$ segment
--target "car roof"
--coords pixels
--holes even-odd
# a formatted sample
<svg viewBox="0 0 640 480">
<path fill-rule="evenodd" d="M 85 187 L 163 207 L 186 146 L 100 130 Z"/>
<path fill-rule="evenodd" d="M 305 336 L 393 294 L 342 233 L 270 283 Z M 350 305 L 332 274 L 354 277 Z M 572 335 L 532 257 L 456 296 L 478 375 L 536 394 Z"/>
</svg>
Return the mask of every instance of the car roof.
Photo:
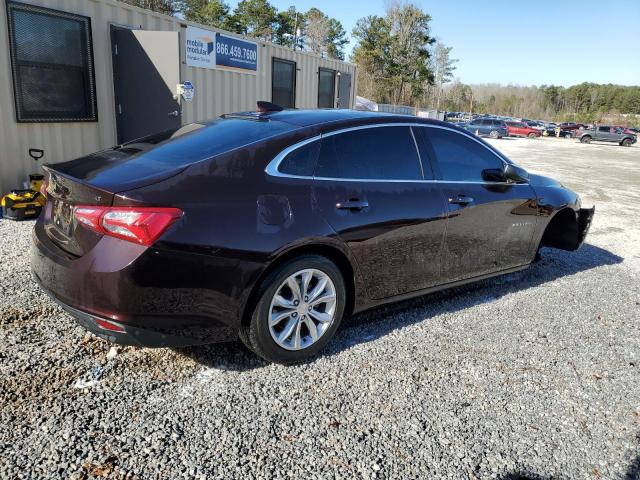
<svg viewBox="0 0 640 480">
<path fill-rule="evenodd" d="M 322 126 L 329 127 L 333 125 L 343 126 L 348 125 L 362 125 L 374 123 L 419 123 L 443 125 L 452 125 L 448 123 L 433 119 L 427 119 L 411 115 L 379 112 L 338 109 L 284 109 L 286 110 L 261 112 L 257 111 L 241 112 L 225 115 L 226 118 L 243 118 L 266 121 L 274 121 L 286 123 L 300 127 L 318 127 Z"/>
</svg>

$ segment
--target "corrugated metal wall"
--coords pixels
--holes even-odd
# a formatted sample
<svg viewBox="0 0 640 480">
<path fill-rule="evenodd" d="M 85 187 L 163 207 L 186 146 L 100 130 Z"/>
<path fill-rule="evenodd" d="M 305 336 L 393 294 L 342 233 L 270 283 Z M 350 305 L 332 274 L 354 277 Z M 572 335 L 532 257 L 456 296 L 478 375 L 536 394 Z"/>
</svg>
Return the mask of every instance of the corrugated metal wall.
<svg viewBox="0 0 640 480">
<path fill-rule="evenodd" d="M 211 28 L 134 7 L 112 0 L 20 0 L 27 3 L 91 17 L 98 112 L 99 122 L 59 123 L 16 123 L 9 51 L 5 0 L 0 1 L 0 193 L 21 185 L 28 173 L 39 169 L 28 156 L 28 148 L 42 148 L 45 152 L 44 162 L 55 163 L 71 159 L 114 145 L 116 141 L 115 109 L 110 34 L 110 25 L 115 24 L 148 30 L 177 30 L 181 32 L 181 81 L 190 80 L 194 85 L 196 94 L 193 103 L 182 102 L 184 123 L 210 118 L 229 112 L 254 109 L 256 100 L 271 100 L 271 73 L 272 57 L 295 61 L 297 70 L 296 87 L 296 108 L 315 108 L 317 104 L 318 82 L 318 67 L 324 67 L 352 74 L 351 106 L 355 98 L 356 84 L 355 66 L 348 63 L 327 59 L 264 42 L 258 42 L 259 57 L 257 75 L 190 67 L 185 64 L 184 42 L 186 25 Z"/>
</svg>

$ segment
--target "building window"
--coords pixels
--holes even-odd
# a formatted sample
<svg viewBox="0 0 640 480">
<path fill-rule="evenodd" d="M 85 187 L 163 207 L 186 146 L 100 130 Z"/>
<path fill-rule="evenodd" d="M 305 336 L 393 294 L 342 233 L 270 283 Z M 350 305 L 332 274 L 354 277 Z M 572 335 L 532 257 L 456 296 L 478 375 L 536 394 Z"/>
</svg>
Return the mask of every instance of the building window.
<svg viewBox="0 0 640 480">
<path fill-rule="evenodd" d="M 334 102 L 335 96 L 335 78 L 336 72 L 333 70 L 321 68 L 319 70 L 318 97 L 318 108 L 334 108 L 335 106 Z"/>
<path fill-rule="evenodd" d="M 296 68 L 295 62 L 285 60 L 276 58 L 273 58 L 272 69 L 272 102 L 284 108 L 295 108 L 295 90 Z"/>
<path fill-rule="evenodd" d="M 10 50 L 17 122 L 64 122 L 97 121 L 97 112 L 90 18 L 55 10 L 19 3 L 7 2 L 7 12 Z"/>
</svg>

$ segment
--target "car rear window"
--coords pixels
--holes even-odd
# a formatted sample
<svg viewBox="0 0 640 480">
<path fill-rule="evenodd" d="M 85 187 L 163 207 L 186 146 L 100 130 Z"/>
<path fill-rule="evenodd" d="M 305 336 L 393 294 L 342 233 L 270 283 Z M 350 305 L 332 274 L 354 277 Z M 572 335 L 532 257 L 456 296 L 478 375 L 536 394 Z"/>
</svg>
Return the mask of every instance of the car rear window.
<svg viewBox="0 0 640 480">
<path fill-rule="evenodd" d="M 135 160 L 138 165 L 179 167 L 188 165 L 246 145 L 294 130 L 300 127 L 286 123 L 272 120 L 265 121 L 236 118 L 221 118 L 209 123 L 192 123 L 175 130 L 171 130 L 139 139 L 123 145 L 120 150 L 129 153 L 128 161 Z"/>
</svg>

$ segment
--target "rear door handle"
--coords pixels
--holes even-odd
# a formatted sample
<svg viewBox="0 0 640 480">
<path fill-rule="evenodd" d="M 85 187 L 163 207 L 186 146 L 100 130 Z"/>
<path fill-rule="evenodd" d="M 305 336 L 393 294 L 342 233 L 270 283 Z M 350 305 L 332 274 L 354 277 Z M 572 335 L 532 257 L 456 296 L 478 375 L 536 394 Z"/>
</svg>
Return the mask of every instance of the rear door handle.
<svg viewBox="0 0 640 480">
<path fill-rule="evenodd" d="M 364 209 L 369 207 L 369 202 L 356 199 L 336 203 L 336 209 L 360 210 Z"/>
<path fill-rule="evenodd" d="M 474 198 L 464 195 L 460 194 L 454 197 L 450 197 L 448 200 L 450 204 L 455 204 L 465 206 L 470 204 L 474 202 Z"/>
</svg>

